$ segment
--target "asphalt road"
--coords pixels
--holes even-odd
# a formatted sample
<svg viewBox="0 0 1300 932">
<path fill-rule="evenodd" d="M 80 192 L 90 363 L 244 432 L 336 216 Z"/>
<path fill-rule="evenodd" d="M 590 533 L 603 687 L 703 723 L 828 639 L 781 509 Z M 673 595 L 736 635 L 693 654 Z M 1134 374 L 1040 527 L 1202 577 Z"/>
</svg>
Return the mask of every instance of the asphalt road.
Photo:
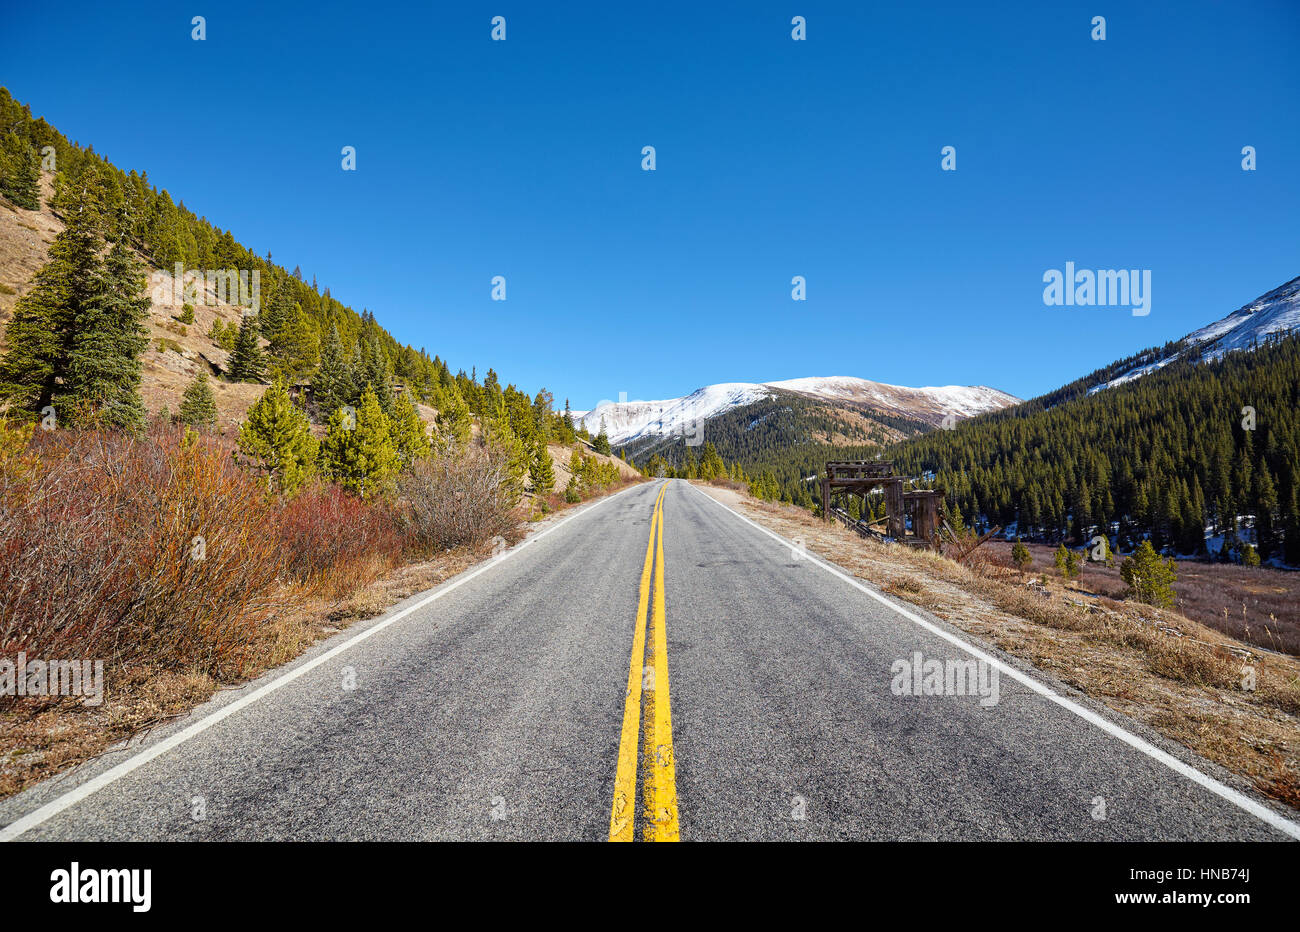
<svg viewBox="0 0 1300 932">
<path fill-rule="evenodd" d="M 617 779 L 632 780 L 631 837 L 746 840 L 841 839 L 1217 840 L 1284 839 L 1296 830 L 1291 814 L 1221 785 L 1223 773 L 1075 696 L 1073 709 L 1051 698 L 1063 690 L 1028 668 L 999 676 L 997 695 L 899 695 L 899 663 L 972 660 L 949 628 L 915 609 L 910 619 L 683 483 L 656 481 L 596 502 L 545 528 L 514 551 L 324 642 L 294 663 L 219 696 L 182 721 L 0 804 L 1 837 L 54 840 L 257 840 L 609 839 Z M 662 559 L 656 559 L 652 523 L 662 489 Z"/>
</svg>

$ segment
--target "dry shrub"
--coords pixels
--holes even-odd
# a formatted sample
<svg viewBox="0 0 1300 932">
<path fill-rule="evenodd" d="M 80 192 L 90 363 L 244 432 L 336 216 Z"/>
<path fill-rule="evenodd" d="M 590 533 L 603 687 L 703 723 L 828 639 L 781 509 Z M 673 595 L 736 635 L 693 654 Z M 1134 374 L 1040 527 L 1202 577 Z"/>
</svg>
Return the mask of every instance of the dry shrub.
<svg viewBox="0 0 1300 932">
<path fill-rule="evenodd" d="M 716 487 L 728 489 L 735 491 L 742 491 L 747 489 L 747 484 L 738 481 L 726 476 L 720 476 L 707 481 L 709 485 Z"/>
<path fill-rule="evenodd" d="M 331 597 L 340 597 L 370 582 L 381 573 L 399 564 L 406 549 L 406 533 L 393 507 L 383 500 L 367 502 L 332 485 L 316 484 L 309 487 L 285 505 L 279 514 L 279 537 L 284 553 L 286 570 L 298 581 Z"/>
<path fill-rule="evenodd" d="M 1149 669 L 1156 674 L 1173 680 L 1226 689 L 1235 689 L 1239 687 L 1242 663 L 1210 648 L 1168 635 L 1154 641 L 1145 658 Z"/>
<path fill-rule="evenodd" d="M 21 650 L 39 658 L 91 657 L 121 664 L 141 659 L 164 668 L 197 668 L 222 679 L 239 675 L 256 627 L 283 604 L 287 595 L 277 581 L 280 569 L 274 504 L 268 501 L 261 484 L 238 468 L 218 441 L 156 425 L 144 439 L 94 432 L 41 434 L 32 446 L 39 463 L 21 493 L 7 496 L 0 526 L 0 654 L 9 655 Z"/>
<path fill-rule="evenodd" d="M 405 505 L 403 516 L 409 530 L 421 546 L 434 551 L 461 546 L 476 546 L 491 538 L 512 531 L 520 521 L 517 507 L 511 501 L 507 482 L 508 460 L 499 450 L 474 444 L 466 444 L 451 449 L 434 458 L 417 462 L 398 482 Z"/>
</svg>

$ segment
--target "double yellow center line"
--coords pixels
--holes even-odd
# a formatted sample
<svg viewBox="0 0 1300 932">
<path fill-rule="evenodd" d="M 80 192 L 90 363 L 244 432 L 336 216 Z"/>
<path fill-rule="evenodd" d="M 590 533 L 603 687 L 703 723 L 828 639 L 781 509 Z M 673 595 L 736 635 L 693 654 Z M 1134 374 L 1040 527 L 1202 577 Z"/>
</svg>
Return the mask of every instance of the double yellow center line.
<svg viewBox="0 0 1300 932">
<path fill-rule="evenodd" d="M 641 839 L 645 841 L 679 841 L 679 834 L 665 626 L 663 531 L 663 500 L 667 485 L 665 481 L 654 504 L 650 536 L 640 582 L 639 604 L 633 641 L 610 824 L 610 841 L 630 842 L 635 839 L 639 738 L 644 731 L 644 745 L 640 748 L 644 783 Z"/>
</svg>

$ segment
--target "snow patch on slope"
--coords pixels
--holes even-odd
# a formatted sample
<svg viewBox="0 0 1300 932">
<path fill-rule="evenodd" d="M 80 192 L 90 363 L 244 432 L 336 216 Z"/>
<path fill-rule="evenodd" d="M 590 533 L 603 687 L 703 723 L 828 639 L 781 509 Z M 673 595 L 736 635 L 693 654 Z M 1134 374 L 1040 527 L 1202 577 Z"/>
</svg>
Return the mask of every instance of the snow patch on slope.
<svg viewBox="0 0 1300 932">
<path fill-rule="evenodd" d="M 1259 297 L 1223 318 L 1186 336 L 1187 349 L 1166 358 L 1143 363 L 1130 369 L 1114 379 L 1091 388 L 1090 394 L 1137 379 L 1193 352 L 1208 360 L 1220 359 L 1229 352 L 1252 349 L 1270 335 L 1300 330 L 1300 276 Z"/>
</svg>

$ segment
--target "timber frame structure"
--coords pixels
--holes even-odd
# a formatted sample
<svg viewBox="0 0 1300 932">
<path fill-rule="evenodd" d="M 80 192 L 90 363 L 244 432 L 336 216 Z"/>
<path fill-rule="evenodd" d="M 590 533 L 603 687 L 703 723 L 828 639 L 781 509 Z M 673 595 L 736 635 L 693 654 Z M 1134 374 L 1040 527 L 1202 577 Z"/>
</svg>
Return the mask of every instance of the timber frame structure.
<svg viewBox="0 0 1300 932">
<path fill-rule="evenodd" d="M 838 519 L 864 536 L 871 536 L 937 549 L 939 545 L 940 512 L 944 493 L 931 490 L 904 491 L 905 477 L 894 475 L 892 461 L 867 461 L 827 461 L 825 474 L 821 477 L 822 504 L 825 521 Z M 861 495 L 863 508 L 860 513 L 867 513 L 867 496 L 877 488 L 883 491 L 886 514 L 884 534 L 879 533 L 868 521 L 852 519 L 846 507 L 835 507 L 833 496 L 838 494 L 842 501 L 846 496 Z M 910 535 L 908 535 L 908 515 L 912 518 Z"/>
</svg>

